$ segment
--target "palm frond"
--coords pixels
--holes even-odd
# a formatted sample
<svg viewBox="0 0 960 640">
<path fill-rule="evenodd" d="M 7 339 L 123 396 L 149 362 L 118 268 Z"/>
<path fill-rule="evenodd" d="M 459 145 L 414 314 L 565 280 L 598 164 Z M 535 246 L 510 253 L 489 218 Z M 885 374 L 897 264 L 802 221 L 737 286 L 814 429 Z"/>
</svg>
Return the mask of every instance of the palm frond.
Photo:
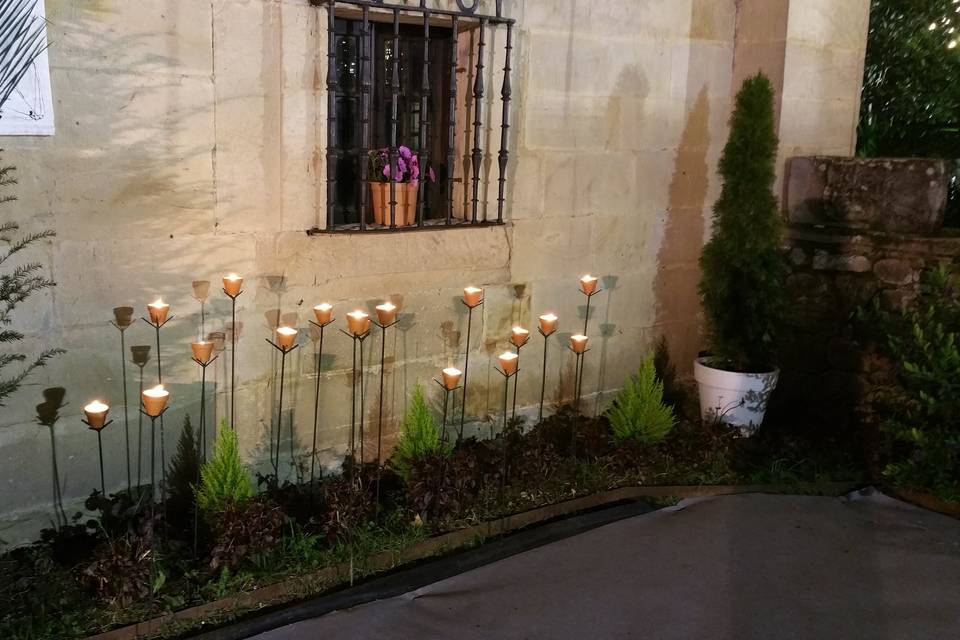
<svg viewBox="0 0 960 640">
<path fill-rule="evenodd" d="M 44 21 L 34 14 L 37 0 L 0 0 L 0 109 L 4 105 L 28 71 L 30 66 L 45 49 Z"/>
</svg>

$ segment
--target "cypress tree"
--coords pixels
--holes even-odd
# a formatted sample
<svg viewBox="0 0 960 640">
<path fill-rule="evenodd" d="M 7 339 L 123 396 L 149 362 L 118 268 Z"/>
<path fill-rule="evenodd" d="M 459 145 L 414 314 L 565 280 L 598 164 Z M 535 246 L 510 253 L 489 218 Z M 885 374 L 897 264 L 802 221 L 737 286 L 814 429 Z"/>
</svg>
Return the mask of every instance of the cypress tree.
<svg viewBox="0 0 960 640">
<path fill-rule="evenodd" d="M 719 171 L 723 181 L 722 192 L 713 210 L 713 234 L 703 251 L 700 261 L 702 276 L 699 288 L 706 318 L 713 367 L 743 372 L 759 372 L 769 370 L 776 364 L 775 350 L 784 308 L 783 290 L 786 268 L 782 252 L 782 221 L 773 187 L 778 140 L 774 129 L 773 88 L 766 76 L 759 74 L 746 80 L 738 93 L 731 121 L 729 138 L 720 160 Z"/>
</svg>

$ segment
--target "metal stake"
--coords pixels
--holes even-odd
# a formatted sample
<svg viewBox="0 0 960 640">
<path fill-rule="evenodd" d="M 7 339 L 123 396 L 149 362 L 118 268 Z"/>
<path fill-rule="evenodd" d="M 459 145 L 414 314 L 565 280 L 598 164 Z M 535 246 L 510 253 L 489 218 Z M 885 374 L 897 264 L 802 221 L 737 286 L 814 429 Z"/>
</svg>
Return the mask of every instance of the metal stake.
<svg viewBox="0 0 960 640">
<path fill-rule="evenodd" d="M 132 478 L 130 454 L 130 431 L 128 407 L 128 395 L 125 350 L 125 331 L 129 324 L 122 324 L 115 322 L 110 323 L 120 331 L 123 394 L 124 414 L 125 442 L 126 461 L 127 479 L 127 487 L 129 492 L 132 486 Z M 125 320 L 130 320 L 128 316 Z M 132 314 L 132 307 L 130 311 Z"/>
<path fill-rule="evenodd" d="M 351 460 L 350 473 L 350 478 L 351 486 L 353 486 L 356 479 L 355 471 L 356 463 L 356 440 L 357 378 L 358 369 L 357 358 L 357 350 L 359 344 L 360 354 L 361 392 L 360 399 L 361 405 L 360 409 L 361 417 L 361 421 L 360 434 L 362 439 L 363 405 L 362 354 L 363 341 L 370 335 L 369 329 L 366 333 L 359 336 L 341 329 L 340 331 L 352 339 L 353 343 L 352 383 L 351 392 L 351 419 L 350 442 L 350 456 Z"/>
<path fill-rule="evenodd" d="M 230 420 L 231 428 L 235 430 L 235 372 L 236 350 L 236 300 L 243 292 L 242 288 L 236 295 L 231 296 L 224 287 L 223 293 L 231 299 L 231 360 L 230 383 Z"/>
<path fill-rule="evenodd" d="M 548 342 L 549 338 L 555 331 L 548 333 L 544 333 L 542 329 L 537 329 L 544 338 L 544 344 L 541 387 L 540 404 L 538 418 L 538 423 L 543 422 L 543 414 L 547 368 Z"/>
<path fill-rule="evenodd" d="M 379 389 L 379 401 L 377 441 L 377 458 L 376 497 L 376 504 L 379 509 L 380 502 L 380 485 L 382 458 L 383 403 L 385 363 L 385 353 L 386 331 L 389 328 L 397 324 L 398 320 L 385 325 L 380 323 L 376 320 L 372 320 L 372 323 L 381 328 L 381 359 Z"/>
<path fill-rule="evenodd" d="M 320 385 L 322 358 L 323 349 L 324 329 L 331 321 L 321 324 L 317 323 L 311 320 L 309 322 L 320 330 L 316 371 L 317 376 L 316 385 L 313 428 L 312 441 L 311 470 L 310 468 L 311 501 L 312 501 L 314 489 L 316 458 L 318 423 L 318 416 L 320 392 Z"/>
<path fill-rule="evenodd" d="M 90 430 L 95 431 L 97 435 L 98 443 L 99 462 L 101 485 L 101 495 L 106 498 L 104 467 L 102 443 L 101 430 L 112 424 L 113 420 L 109 420 L 99 427 L 94 427 L 91 423 L 84 419 L 80 420 L 88 426 Z"/>
<path fill-rule="evenodd" d="M 475 308 L 484 304 L 483 298 L 475 305 L 469 305 L 466 301 L 461 299 L 461 303 L 468 307 L 468 326 L 466 342 L 465 361 L 463 375 L 463 392 L 461 400 L 461 416 L 457 444 L 459 444 L 462 440 L 465 421 L 465 410 L 467 402 L 467 392 L 471 333 L 472 329 L 472 313 Z"/>
<path fill-rule="evenodd" d="M 281 366 L 277 426 L 276 453 L 276 458 L 273 462 L 276 483 L 279 485 L 279 467 L 282 427 L 282 412 L 284 396 L 285 362 L 287 354 L 300 346 L 297 343 L 288 349 L 281 347 L 269 339 L 264 339 L 276 349 L 281 352 Z"/>
</svg>

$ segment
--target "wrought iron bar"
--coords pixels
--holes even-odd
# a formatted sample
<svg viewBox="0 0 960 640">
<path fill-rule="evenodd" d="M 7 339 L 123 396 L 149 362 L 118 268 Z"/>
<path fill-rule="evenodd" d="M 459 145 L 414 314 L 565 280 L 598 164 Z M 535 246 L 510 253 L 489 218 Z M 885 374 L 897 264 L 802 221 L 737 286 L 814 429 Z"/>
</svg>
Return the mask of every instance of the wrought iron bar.
<svg viewBox="0 0 960 640">
<path fill-rule="evenodd" d="M 452 19 L 452 35 L 450 69 L 449 102 L 449 114 L 447 160 L 447 200 L 446 225 L 451 225 L 454 205 L 453 187 L 455 174 L 454 168 L 455 164 L 456 110 L 458 49 L 458 19 L 455 15 Z"/>
<path fill-rule="evenodd" d="M 507 23 L 506 32 L 505 60 L 503 84 L 501 89 L 502 109 L 501 138 L 500 150 L 498 155 L 499 175 L 497 222 L 502 224 L 503 220 L 504 196 L 507 164 L 509 159 L 508 143 L 509 121 L 509 109 L 511 100 L 512 88 L 510 79 L 511 69 L 512 31 L 512 25 Z"/>
<path fill-rule="evenodd" d="M 398 161 L 397 136 L 399 108 L 399 57 L 399 18 L 400 12 L 398 8 L 393 10 L 393 33 L 391 57 L 392 63 L 391 98 L 391 133 L 390 156 L 390 229 L 396 229 L 396 190 L 397 184 L 396 177 Z"/>
<path fill-rule="evenodd" d="M 485 20 L 491 24 L 513 24 L 516 20 L 502 16 L 501 0 L 497 0 L 496 4 L 497 8 L 496 13 L 492 15 L 476 13 L 479 4 L 478 0 L 473 0 L 473 6 L 467 7 L 458 0 L 459 10 L 454 10 L 439 8 L 427 8 L 425 3 L 421 3 L 417 6 L 402 4 L 390 4 L 383 0 L 334 0 L 335 4 L 350 5 L 360 7 L 367 7 L 385 10 L 397 10 L 409 13 L 421 13 L 428 10 L 436 16 L 457 17 L 465 17 Z M 311 0 L 312 4 L 318 5 L 326 3 L 326 0 Z"/>
<path fill-rule="evenodd" d="M 430 36 L 430 14 L 429 10 L 424 10 L 423 19 L 424 38 L 420 104 L 419 150 L 418 159 L 420 166 L 417 224 L 419 228 L 423 226 L 428 165 L 427 134 L 428 120 L 427 113 L 430 93 L 429 60 Z M 422 7 L 426 0 L 421 3 Z"/>
<path fill-rule="evenodd" d="M 335 28 L 335 10 L 336 0 L 330 0 L 328 11 L 328 66 L 326 83 L 328 96 L 328 115 L 327 119 L 328 139 L 326 156 L 327 162 L 327 228 L 332 229 L 335 223 L 336 188 L 337 176 L 337 159 L 338 154 L 337 145 L 336 99 L 337 87 L 337 69 L 336 60 L 337 56 L 336 43 L 337 38 Z"/>
<path fill-rule="evenodd" d="M 473 91 L 474 101 L 474 122 L 472 160 L 472 200 L 471 223 L 476 225 L 478 216 L 480 172 L 483 155 L 480 145 L 480 137 L 482 121 L 482 100 L 484 92 L 483 73 L 484 68 L 483 59 L 485 52 L 485 19 L 480 19 L 479 38 L 476 67 Z"/>
<path fill-rule="evenodd" d="M 369 132 L 370 124 L 370 96 L 372 88 L 373 67 L 370 49 L 374 47 L 369 21 L 369 6 L 363 6 L 362 11 L 360 52 L 361 52 L 360 70 L 361 86 L 361 151 L 359 159 L 361 180 L 360 189 L 360 197 L 359 222 L 361 232 L 366 229 L 367 194 L 369 189 L 368 182 L 369 161 L 368 157 L 370 144 Z"/>
</svg>

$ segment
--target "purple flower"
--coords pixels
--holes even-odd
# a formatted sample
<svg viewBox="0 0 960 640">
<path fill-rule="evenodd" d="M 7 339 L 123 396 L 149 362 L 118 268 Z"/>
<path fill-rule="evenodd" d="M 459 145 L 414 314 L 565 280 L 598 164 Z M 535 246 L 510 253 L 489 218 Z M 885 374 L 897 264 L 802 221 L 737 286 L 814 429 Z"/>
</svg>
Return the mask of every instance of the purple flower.
<svg viewBox="0 0 960 640">
<path fill-rule="evenodd" d="M 384 164 L 383 171 L 382 170 L 383 175 L 389 179 L 390 173 L 390 168 L 388 164 Z"/>
<path fill-rule="evenodd" d="M 410 159 L 412 155 L 411 151 L 408 147 L 401 145 L 398 150 L 401 157 L 405 159 Z"/>
</svg>

